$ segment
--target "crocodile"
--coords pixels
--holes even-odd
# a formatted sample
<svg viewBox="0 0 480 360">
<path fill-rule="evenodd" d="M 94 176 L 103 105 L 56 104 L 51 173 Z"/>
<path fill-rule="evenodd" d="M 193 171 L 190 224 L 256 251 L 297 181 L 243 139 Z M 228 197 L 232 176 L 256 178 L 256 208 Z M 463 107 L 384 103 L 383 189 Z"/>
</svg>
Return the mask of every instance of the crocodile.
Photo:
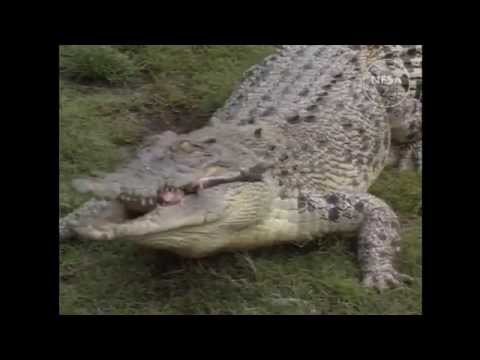
<svg viewBox="0 0 480 360">
<path fill-rule="evenodd" d="M 368 90 L 375 93 L 377 102 L 373 102 L 364 87 L 365 75 L 380 71 L 404 73 L 412 59 L 421 56 L 421 47 L 414 47 L 415 51 L 401 46 L 286 45 L 247 71 L 240 83 L 223 106 L 214 113 L 205 127 L 185 134 L 166 131 L 149 137 L 130 162 L 111 173 L 104 176 L 74 179 L 73 185 L 78 191 L 93 193 L 96 197 L 60 220 L 60 239 L 74 237 L 100 241 L 125 240 L 156 249 L 166 250 L 184 257 L 200 258 L 225 251 L 239 251 L 288 243 L 303 244 L 331 233 L 355 234 L 358 241 L 357 252 L 363 286 L 381 289 L 399 286 L 412 278 L 395 270 L 394 260 L 400 249 L 400 224 L 395 212 L 382 200 L 367 192 L 389 161 L 392 144 L 415 144 L 421 141 L 421 101 L 403 84 L 397 84 L 394 92 L 385 92 L 377 83 Z M 245 182 L 239 174 L 263 164 L 260 177 Z M 394 96 L 404 96 L 399 104 L 390 107 Z M 131 210 L 142 201 L 135 215 Z M 374 60 L 377 65 L 373 71 L 370 65 Z M 224 180 L 208 182 L 214 178 Z"/>
</svg>

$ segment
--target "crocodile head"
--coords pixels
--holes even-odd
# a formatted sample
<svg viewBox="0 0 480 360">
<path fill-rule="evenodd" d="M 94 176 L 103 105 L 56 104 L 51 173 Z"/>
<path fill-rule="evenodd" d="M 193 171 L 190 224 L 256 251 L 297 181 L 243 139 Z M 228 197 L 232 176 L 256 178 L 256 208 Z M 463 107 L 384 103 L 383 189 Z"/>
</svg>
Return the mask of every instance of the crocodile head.
<svg viewBox="0 0 480 360">
<path fill-rule="evenodd" d="M 268 235 L 275 227 L 268 227 L 263 220 L 268 220 L 272 202 L 278 197 L 278 189 L 267 173 L 262 181 L 248 182 L 237 181 L 204 188 L 195 193 L 178 194 L 169 189 L 169 194 L 161 193 L 163 200 L 174 199 L 171 201 L 157 202 L 149 212 L 131 214 L 125 201 L 120 201 L 118 194 L 122 186 L 137 188 L 129 192 L 130 200 L 136 197 L 143 200 L 159 199 L 158 187 L 167 182 L 172 186 L 178 186 L 186 182 L 210 176 L 228 176 L 239 173 L 239 169 L 251 167 L 258 161 L 253 154 L 239 154 L 237 149 L 231 147 L 235 142 L 225 134 L 215 134 L 216 141 L 212 141 L 212 132 L 202 130 L 183 136 L 165 132 L 140 151 L 138 157 L 125 167 L 103 178 L 79 179 L 73 182 L 77 190 L 89 191 L 103 198 L 109 198 L 102 210 L 91 217 L 86 217 L 75 225 L 74 232 L 82 238 L 96 240 L 129 240 L 154 248 L 167 250 L 189 257 L 202 257 L 220 249 L 248 248 L 250 243 L 254 246 L 259 238 L 264 242 L 269 239 L 275 239 L 275 234 Z M 282 230 L 278 226 L 274 232 Z M 207 133 L 210 137 L 204 140 Z"/>
<path fill-rule="evenodd" d="M 219 249 L 240 247 L 239 242 L 244 241 L 243 245 L 250 241 L 254 243 L 255 239 L 261 236 L 262 227 L 258 223 L 268 214 L 273 195 L 266 183 L 238 183 L 226 184 L 204 190 L 198 193 L 185 196 L 182 202 L 168 206 L 158 206 L 152 211 L 132 219 L 117 201 L 112 201 L 93 219 L 77 226 L 75 232 L 83 238 L 95 240 L 130 240 L 150 247 L 171 251 L 187 257 L 198 257 L 205 256 Z"/>
</svg>

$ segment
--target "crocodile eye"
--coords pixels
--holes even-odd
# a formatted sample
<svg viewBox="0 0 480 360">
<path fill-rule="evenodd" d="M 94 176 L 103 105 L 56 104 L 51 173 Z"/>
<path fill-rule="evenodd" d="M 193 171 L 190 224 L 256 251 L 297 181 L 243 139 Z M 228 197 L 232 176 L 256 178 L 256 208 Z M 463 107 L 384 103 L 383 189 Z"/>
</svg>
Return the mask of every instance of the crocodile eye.
<svg viewBox="0 0 480 360">
<path fill-rule="evenodd" d="M 188 153 L 192 153 L 194 151 L 194 147 L 190 142 L 186 141 L 182 141 L 179 145 L 179 149 L 183 151 L 184 152 Z"/>
<path fill-rule="evenodd" d="M 204 147 L 198 144 L 193 143 L 185 140 L 186 141 L 182 141 L 177 145 L 177 149 L 189 154 L 194 152 L 195 151 L 204 149 Z"/>
</svg>

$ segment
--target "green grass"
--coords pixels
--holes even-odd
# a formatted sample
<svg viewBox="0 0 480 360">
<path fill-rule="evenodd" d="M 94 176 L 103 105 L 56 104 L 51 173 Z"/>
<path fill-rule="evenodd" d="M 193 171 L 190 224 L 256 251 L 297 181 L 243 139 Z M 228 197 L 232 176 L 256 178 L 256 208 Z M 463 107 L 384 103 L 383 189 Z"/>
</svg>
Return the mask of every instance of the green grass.
<svg viewBox="0 0 480 360">
<path fill-rule="evenodd" d="M 421 205 L 421 173 L 416 171 L 410 170 L 403 171 L 400 173 L 388 167 L 382 174 L 382 176 L 374 183 L 370 189 L 370 193 L 379 197 L 388 203 L 391 207 L 395 209 L 397 213 L 405 218 L 412 217 L 416 217 L 419 212 Z"/>
<path fill-rule="evenodd" d="M 421 178 L 418 174 L 387 169 L 370 191 L 388 202 L 401 217 L 403 246 L 398 262 L 399 269 L 415 278 L 413 285 L 380 293 L 360 287 L 359 270 L 351 240 L 341 240 L 334 237 L 301 248 L 290 246 L 263 249 L 246 253 L 224 254 L 201 260 L 185 260 L 170 254 L 147 251 L 128 243 L 106 243 L 82 241 L 69 241 L 60 243 L 60 310 L 63 314 L 421 314 L 421 217 L 417 215 L 420 201 Z M 108 46 L 107 54 L 124 54 L 137 70 L 129 76 L 128 87 L 122 82 L 110 82 L 98 77 L 86 83 L 84 78 L 73 77 L 61 56 L 60 169 L 61 212 L 65 214 L 86 200 L 71 190 L 70 182 L 73 177 L 113 169 L 124 157 L 124 148 L 133 150 L 144 134 L 152 129 L 170 128 L 176 130 L 201 126 L 215 108 L 225 100 L 244 71 L 272 51 L 273 46 L 209 46 L 198 48 L 190 46 L 126 46 Z M 98 73 L 94 65 L 90 73 Z"/>
<path fill-rule="evenodd" d="M 155 81 L 152 91 L 169 103 L 180 108 L 192 109 L 203 112 L 211 112 L 223 104 L 230 94 L 235 84 L 241 77 L 243 72 L 250 66 L 258 62 L 253 60 L 258 60 L 264 57 L 272 51 L 274 47 L 250 46 L 204 46 L 200 51 L 190 46 L 157 46 L 153 47 L 146 47 L 140 55 L 140 64 L 150 75 Z M 172 77 L 176 79 L 175 84 L 164 80 Z"/>
<path fill-rule="evenodd" d="M 133 79 L 139 68 L 129 56 L 110 46 L 70 45 L 72 46 L 62 46 L 60 49 L 60 69 L 63 74 L 78 81 L 87 82 L 106 82 L 112 84 L 126 83 Z"/>
<path fill-rule="evenodd" d="M 121 95 L 113 94 L 109 89 L 100 89 L 93 92 L 83 93 L 82 88 L 78 86 L 62 82 L 60 90 L 60 205 L 61 214 L 68 212 L 81 203 L 85 198 L 74 192 L 70 183 L 72 178 L 81 174 L 91 175 L 94 170 L 110 170 L 123 158 L 118 150 L 119 146 L 135 144 L 141 139 L 143 125 L 128 108 L 136 102 L 134 96 L 126 94 Z"/>
</svg>

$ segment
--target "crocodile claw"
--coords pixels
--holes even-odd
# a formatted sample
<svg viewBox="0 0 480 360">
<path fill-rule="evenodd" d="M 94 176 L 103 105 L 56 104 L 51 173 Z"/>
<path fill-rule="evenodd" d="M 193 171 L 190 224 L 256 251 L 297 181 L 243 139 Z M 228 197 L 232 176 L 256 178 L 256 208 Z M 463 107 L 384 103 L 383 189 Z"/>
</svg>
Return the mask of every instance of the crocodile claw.
<svg viewBox="0 0 480 360">
<path fill-rule="evenodd" d="M 388 288 L 394 288 L 402 286 L 403 283 L 412 283 L 413 279 L 410 275 L 402 274 L 392 269 L 387 271 L 375 273 L 370 273 L 365 276 L 362 283 L 365 287 L 373 288 L 380 291 L 384 290 Z"/>
</svg>

